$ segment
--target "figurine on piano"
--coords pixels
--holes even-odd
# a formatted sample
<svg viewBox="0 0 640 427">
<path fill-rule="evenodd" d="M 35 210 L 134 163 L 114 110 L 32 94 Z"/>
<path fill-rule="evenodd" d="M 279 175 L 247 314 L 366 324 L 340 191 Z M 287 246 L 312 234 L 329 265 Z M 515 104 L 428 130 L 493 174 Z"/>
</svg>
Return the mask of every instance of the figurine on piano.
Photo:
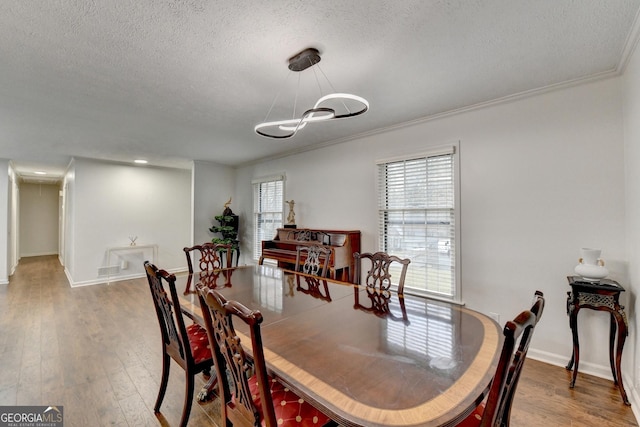
<svg viewBox="0 0 640 427">
<path fill-rule="evenodd" d="M 289 211 L 287 219 L 287 224 L 290 225 L 295 225 L 295 217 L 294 208 L 295 202 L 294 200 L 286 201 L 286 202 L 289 206 Z"/>
</svg>

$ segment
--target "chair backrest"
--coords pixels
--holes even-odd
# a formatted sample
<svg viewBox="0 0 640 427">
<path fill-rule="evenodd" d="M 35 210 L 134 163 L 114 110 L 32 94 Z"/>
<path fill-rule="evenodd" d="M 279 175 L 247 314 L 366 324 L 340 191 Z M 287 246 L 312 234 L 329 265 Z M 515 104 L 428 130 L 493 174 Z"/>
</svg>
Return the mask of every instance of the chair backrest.
<svg viewBox="0 0 640 427">
<path fill-rule="evenodd" d="M 167 354 L 168 354 L 185 369 L 188 363 L 193 364 L 193 357 L 189 343 L 185 324 L 175 286 L 176 276 L 168 273 L 164 270 L 160 270 L 148 261 L 145 261 L 144 266 L 160 327 L 163 345 Z M 164 281 L 169 289 L 171 296 L 168 296 L 162 281 Z"/>
<path fill-rule="evenodd" d="M 490 389 L 480 425 L 482 427 L 508 426 L 513 399 L 530 342 L 535 328 L 542 315 L 545 302 L 543 292 L 535 291 L 534 302 L 531 309 L 523 311 L 512 321 L 507 322 L 503 331 L 505 337 L 500 359 Z"/>
<path fill-rule="evenodd" d="M 331 251 L 329 248 L 323 246 L 317 245 L 303 246 L 301 245 L 297 247 L 295 271 L 322 277 L 326 277 Z M 302 255 L 306 253 L 306 257 L 302 263 Z"/>
<path fill-rule="evenodd" d="M 231 252 L 232 246 L 227 244 L 219 244 L 209 242 L 202 244 L 183 248 L 186 255 L 189 273 L 193 273 L 194 271 L 192 263 L 191 254 L 195 254 L 195 259 L 199 271 L 207 271 L 216 270 L 224 268 L 232 268 L 232 263 Z M 226 251 L 225 258 L 222 257 L 222 253 Z"/>
<path fill-rule="evenodd" d="M 354 279 L 356 284 L 361 284 L 363 267 L 362 265 L 363 259 L 369 260 L 370 264 L 370 268 L 366 274 L 365 283 L 368 288 L 385 291 L 389 290 L 392 284 L 390 271 L 391 265 L 395 262 L 401 264 L 401 268 L 400 275 L 397 282 L 397 291 L 399 295 L 403 293 L 405 278 L 408 266 L 412 260 L 408 259 L 402 259 L 396 256 L 388 254 L 384 252 L 366 253 L 360 253 L 356 252 L 353 254 L 355 262 L 355 275 Z"/>
<path fill-rule="evenodd" d="M 251 426 L 260 425 L 261 414 L 267 427 L 277 426 L 273 402 L 269 388 L 269 384 L 263 350 L 260 328 L 263 317 L 259 311 L 252 311 L 236 301 L 227 301 L 219 292 L 198 284 L 197 289 L 211 346 L 223 403 L 222 419 L 230 421 L 234 427 Z M 233 325 L 233 318 L 237 318 L 249 326 L 253 359 L 252 365 L 243 348 Z M 255 372 L 258 387 L 261 408 L 256 407 L 253 401 L 248 378 Z"/>
</svg>

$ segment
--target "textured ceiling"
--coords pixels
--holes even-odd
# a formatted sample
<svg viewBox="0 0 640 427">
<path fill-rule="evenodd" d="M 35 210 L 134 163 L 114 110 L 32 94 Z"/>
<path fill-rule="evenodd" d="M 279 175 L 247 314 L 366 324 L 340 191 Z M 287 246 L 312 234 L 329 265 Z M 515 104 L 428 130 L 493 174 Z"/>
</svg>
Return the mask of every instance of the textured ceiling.
<svg viewBox="0 0 640 427">
<path fill-rule="evenodd" d="M 72 156 L 129 162 L 134 158 L 146 158 L 155 165 L 187 167 L 192 159 L 235 165 L 341 140 L 359 134 L 562 83 L 619 71 L 630 46 L 640 0 L 466 0 L 430 1 L 326 0 L 321 2 L 285 1 L 138 0 L 129 2 L 114 0 L 1 0 L 0 13 L 0 157 L 13 160 L 17 170 L 26 176 L 32 168 L 61 172 Z M 290 140 L 271 140 L 255 135 L 253 127 L 264 119 L 277 94 L 294 84 L 298 74 L 288 80 L 287 58 L 308 47 L 316 47 L 322 54 L 321 68 L 337 91 L 352 92 L 370 100 L 370 111 L 357 118 L 310 125 Z M 300 74 L 303 89 L 313 89 L 314 100 L 320 95 L 310 69 Z M 273 111 L 293 105 L 282 92 Z M 302 91 L 298 109 L 308 108 Z"/>
</svg>

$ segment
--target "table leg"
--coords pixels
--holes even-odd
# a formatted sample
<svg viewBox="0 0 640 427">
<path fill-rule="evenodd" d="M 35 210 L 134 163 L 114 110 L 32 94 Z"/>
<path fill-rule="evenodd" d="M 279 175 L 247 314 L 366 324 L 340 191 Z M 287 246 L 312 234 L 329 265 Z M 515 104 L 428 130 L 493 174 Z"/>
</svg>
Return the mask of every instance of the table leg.
<svg viewBox="0 0 640 427">
<path fill-rule="evenodd" d="M 617 327 L 616 320 L 614 314 L 610 312 L 610 326 L 609 349 L 610 364 L 614 385 L 618 385 L 618 379 L 616 371 L 615 354 L 615 347 Z"/>
<path fill-rule="evenodd" d="M 621 371 L 621 363 L 622 353 L 627 334 L 628 334 L 626 322 L 621 313 L 615 310 L 612 315 L 615 316 L 617 327 L 617 341 L 615 359 L 615 368 L 616 374 L 613 379 L 617 378 L 617 385 L 621 394 L 622 399 L 625 405 L 629 406 L 631 405 L 628 399 L 625 389 L 624 389 Z"/>
<path fill-rule="evenodd" d="M 573 354 L 570 363 L 567 367 L 569 370 L 572 363 L 573 365 L 573 371 L 572 378 L 570 384 L 570 388 L 574 388 L 577 377 L 578 372 L 579 360 L 579 346 L 577 316 L 578 311 L 578 307 L 574 307 L 570 315 L 570 326 L 572 331 L 573 341 Z"/>
<path fill-rule="evenodd" d="M 223 275 L 225 278 L 225 287 L 230 286 L 231 286 L 231 282 L 230 279 L 232 274 L 232 270 L 223 270 Z"/>
<path fill-rule="evenodd" d="M 573 334 L 573 328 L 571 318 L 571 314 L 574 308 L 574 306 L 572 302 L 573 296 L 572 292 L 567 292 L 567 297 L 566 306 L 567 314 L 569 317 L 569 323 L 570 329 Z M 573 366 L 574 362 L 574 359 L 575 355 L 573 350 L 572 348 L 572 352 L 570 360 L 566 366 L 565 369 L 567 370 L 571 370 Z"/>
<path fill-rule="evenodd" d="M 572 369 L 574 362 L 574 354 L 572 349 L 572 352 L 570 360 L 566 366 L 565 369 L 568 370 L 572 370 Z"/>
</svg>

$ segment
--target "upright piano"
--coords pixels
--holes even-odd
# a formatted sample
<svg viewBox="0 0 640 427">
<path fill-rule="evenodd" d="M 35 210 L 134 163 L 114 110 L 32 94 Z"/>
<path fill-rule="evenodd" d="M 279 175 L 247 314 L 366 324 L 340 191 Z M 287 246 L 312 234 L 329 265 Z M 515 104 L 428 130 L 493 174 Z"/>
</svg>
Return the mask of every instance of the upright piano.
<svg viewBox="0 0 640 427">
<path fill-rule="evenodd" d="M 346 281 L 352 281 L 355 268 L 353 253 L 360 252 L 360 242 L 361 232 L 357 230 L 344 231 L 344 230 L 301 229 L 279 228 L 275 237 L 271 240 L 262 240 L 262 251 L 259 261 L 260 266 L 266 258 L 276 260 L 279 267 L 294 269 L 296 260 L 297 246 L 308 245 L 319 245 L 330 248 L 329 270 L 331 278 Z M 337 272 L 341 274 L 337 278 Z"/>
</svg>

